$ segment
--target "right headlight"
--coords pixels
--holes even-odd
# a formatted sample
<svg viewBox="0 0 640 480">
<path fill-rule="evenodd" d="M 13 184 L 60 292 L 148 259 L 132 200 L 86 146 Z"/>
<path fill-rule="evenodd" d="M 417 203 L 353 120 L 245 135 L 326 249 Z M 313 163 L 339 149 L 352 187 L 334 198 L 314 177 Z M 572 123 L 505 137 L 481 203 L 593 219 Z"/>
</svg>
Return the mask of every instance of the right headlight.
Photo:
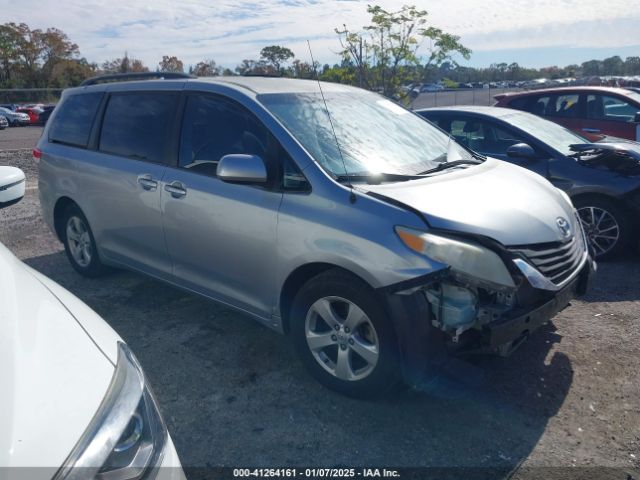
<svg viewBox="0 0 640 480">
<path fill-rule="evenodd" d="M 161 462 L 168 435 L 167 430 L 152 393 L 146 384 L 144 374 L 137 360 L 129 348 L 123 343 L 119 343 L 117 366 L 105 397 L 89 425 L 65 462 L 55 476 L 53 480 L 69 480 L 94 479 L 112 480 L 149 479 L 154 477 Z"/>
<path fill-rule="evenodd" d="M 448 265 L 456 272 L 469 277 L 503 287 L 516 287 L 514 282 L 501 258 L 494 252 L 478 244 L 459 240 L 401 226 L 397 226 L 395 229 L 398 236 L 407 247 L 434 260 Z"/>
</svg>

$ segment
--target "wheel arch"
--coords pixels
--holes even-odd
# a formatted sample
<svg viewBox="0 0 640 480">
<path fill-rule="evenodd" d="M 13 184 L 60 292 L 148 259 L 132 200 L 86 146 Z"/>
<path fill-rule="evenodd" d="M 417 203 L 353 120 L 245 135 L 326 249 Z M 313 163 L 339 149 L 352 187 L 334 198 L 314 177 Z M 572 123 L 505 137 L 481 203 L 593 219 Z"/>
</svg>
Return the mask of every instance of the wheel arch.
<svg viewBox="0 0 640 480">
<path fill-rule="evenodd" d="M 575 203 L 579 201 L 582 202 L 586 201 L 590 199 L 601 200 L 613 203 L 617 207 L 627 216 L 627 220 L 631 220 L 629 213 L 629 207 L 627 203 L 623 199 L 618 196 L 604 192 L 584 191 L 586 192 L 581 192 L 571 195 L 570 197 L 575 207 Z"/>
<path fill-rule="evenodd" d="M 332 263 L 324 262 L 313 262 L 298 267 L 290 273 L 284 282 L 280 292 L 279 303 L 279 309 L 282 321 L 282 331 L 287 334 L 290 330 L 290 311 L 295 297 L 299 291 L 309 280 L 326 271 L 331 270 L 337 270 L 348 274 L 358 279 L 375 291 L 375 288 L 361 276 L 351 270 Z"/>
<path fill-rule="evenodd" d="M 60 241 L 63 241 L 63 234 L 62 236 L 64 226 L 62 223 L 63 214 L 70 205 L 75 205 L 80 208 L 74 200 L 67 196 L 62 196 L 56 201 L 53 212 L 53 223 L 56 235 Z"/>
</svg>

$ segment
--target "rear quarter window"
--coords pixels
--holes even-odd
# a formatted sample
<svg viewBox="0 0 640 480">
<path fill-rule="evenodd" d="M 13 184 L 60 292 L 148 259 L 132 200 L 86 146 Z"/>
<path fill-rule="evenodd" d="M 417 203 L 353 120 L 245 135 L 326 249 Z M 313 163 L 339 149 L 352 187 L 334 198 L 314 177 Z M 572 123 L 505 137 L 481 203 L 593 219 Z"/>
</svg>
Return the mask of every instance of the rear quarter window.
<svg viewBox="0 0 640 480">
<path fill-rule="evenodd" d="M 49 141 L 59 143 L 85 148 L 87 147 L 92 126 L 95 119 L 98 108 L 104 94 L 103 92 L 97 92 L 93 93 L 79 94 L 66 97 L 58 108 L 53 122 L 49 130 L 48 137 Z"/>
<path fill-rule="evenodd" d="M 528 105 L 530 101 L 530 97 L 517 97 L 510 101 L 508 105 L 511 108 L 524 111 L 527 111 L 527 105 Z"/>
</svg>

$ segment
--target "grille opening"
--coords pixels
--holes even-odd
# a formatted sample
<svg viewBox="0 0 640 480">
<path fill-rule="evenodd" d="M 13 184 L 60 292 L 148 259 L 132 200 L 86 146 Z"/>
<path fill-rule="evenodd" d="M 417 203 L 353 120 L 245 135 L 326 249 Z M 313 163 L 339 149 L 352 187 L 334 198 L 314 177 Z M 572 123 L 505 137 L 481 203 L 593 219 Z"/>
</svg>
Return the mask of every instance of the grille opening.
<svg viewBox="0 0 640 480">
<path fill-rule="evenodd" d="M 556 285 L 560 284 L 574 273 L 580 264 L 585 250 L 581 237 L 577 236 L 572 236 L 568 241 L 539 244 L 535 244 L 510 247 L 509 250 L 523 257 L 532 265 L 548 278 Z"/>
</svg>

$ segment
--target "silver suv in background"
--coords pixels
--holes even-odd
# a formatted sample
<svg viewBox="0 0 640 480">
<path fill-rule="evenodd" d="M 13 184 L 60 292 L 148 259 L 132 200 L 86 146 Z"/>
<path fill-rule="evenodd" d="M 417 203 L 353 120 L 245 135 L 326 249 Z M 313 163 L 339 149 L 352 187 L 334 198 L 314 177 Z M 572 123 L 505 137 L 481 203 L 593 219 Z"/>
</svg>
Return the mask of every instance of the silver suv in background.
<svg viewBox="0 0 640 480">
<path fill-rule="evenodd" d="M 290 334 L 305 367 L 323 384 L 342 393 L 360 397 L 380 394 L 402 381 L 413 383 L 435 374 L 451 354 L 473 351 L 507 353 L 586 289 L 593 267 L 579 221 L 568 197 L 541 177 L 524 169 L 469 152 L 418 116 L 376 94 L 343 85 L 279 78 L 234 77 L 210 79 L 166 79 L 102 84 L 99 79 L 65 92 L 34 152 L 40 159 L 39 189 L 44 218 L 63 243 L 72 266 L 83 275 L 98 276 L 110 265 L 136 270 L 234 307 L 277 331 Z"/>
</svg>

